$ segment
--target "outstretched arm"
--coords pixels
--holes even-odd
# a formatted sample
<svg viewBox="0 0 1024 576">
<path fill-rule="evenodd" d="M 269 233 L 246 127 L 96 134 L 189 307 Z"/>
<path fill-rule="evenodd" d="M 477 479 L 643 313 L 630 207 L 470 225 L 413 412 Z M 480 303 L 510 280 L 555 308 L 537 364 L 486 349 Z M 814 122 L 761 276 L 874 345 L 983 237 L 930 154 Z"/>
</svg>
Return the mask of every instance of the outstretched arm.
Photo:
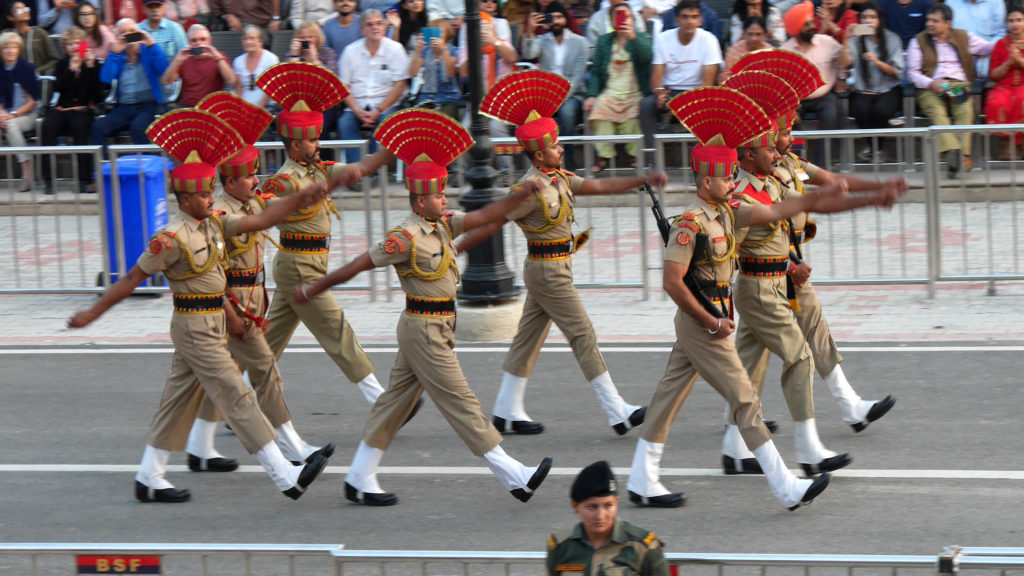
<svg viewBox="0 0 1024 576">
<path fill-rule="evenodd" d="M 112 307 L 130 295 L 148 276 L 136 263 L 127 274 L 121 278 L 112 286 L 88 309 L 75 313 L 67 322 L 68 328 L 81 328 L 87 326 Z"/>
<path fill-rule="evenodd" d="M 783 220 L 801 212 L 833 213 L 846 211 L 865 206 L 892 206 L 899 197 L 907 191 L 907 184 L 905 180 L 897 179 L 886 182 L 881 189 L 872 194 L 846 195 L 846 182 L 841 179 L 836 179 L 835 183 L 821 188 L 817 191 L 803 196 L 788 199 L 770 206 L 754 205 L 750 220 L 751 225 L 761 224 Z"/>
<path fill-rule="evenodd" d="M 654 188 L 663 188 L 668 182 L 667 176 L 663 173 L 658 172 L 646 176 L 624 177 L 612 178 L 590 179 L 585 180 L 577 195 L 597 195 L 618 194 L 633 189 L 638 188 L 643 185 L 646 180 Z"/>
<path fill-rule="evenodd" d="M 245 233 L 266 229 L 280 222 L 290 214 L 314 204 L 324 199 L 331 188 L 332 183 L 339 179 L 344 175 L 339 175 L 332 178 L 327 184 L 317 183 L 311 185 L 290 196 L 280 197 L 268 205 L 267 209 L 259 214 L 245 216 L 239 221 L 238 234 Z"/>
<path fill-rule="evenodd" d="M 375 268 L 368 252 L 364 252 L 344 266 L 333 271 L 311 284 L 305 285 L 299 285 L 294 288 L 293 297 L 296 303 L 305 303 L 324 291 L 337 284 L 345 283 L 361 272 Z"/>
<path fill-rule="evenodd" d="M 456 245 L 456 253 L 460 254 L 483 242 L 502 227 L 506 221 L 506 215 L 537 192 L 540 186 L 536 181 L 530 180 L 513 187 L 509 196 L 500 201 L 489 204 L 483 208 L 467 213 L 464 222 L 464 227 L 467 232 L 460 236 Z"/>
<path fill-rule="evenodd" d="M 820 186 L 824 186 L 832 184 L 839 180 L 845 181 L 848 191 L 854 192 L 869 191 L 877 191 L 882 189 L 886 185 L 888 181 L 879 181 L 860 178 L 851 175 L 834 173 L 824 169 L 819 169 L 817 173 L 810 179 L 810 183 Z"/>
</svg>

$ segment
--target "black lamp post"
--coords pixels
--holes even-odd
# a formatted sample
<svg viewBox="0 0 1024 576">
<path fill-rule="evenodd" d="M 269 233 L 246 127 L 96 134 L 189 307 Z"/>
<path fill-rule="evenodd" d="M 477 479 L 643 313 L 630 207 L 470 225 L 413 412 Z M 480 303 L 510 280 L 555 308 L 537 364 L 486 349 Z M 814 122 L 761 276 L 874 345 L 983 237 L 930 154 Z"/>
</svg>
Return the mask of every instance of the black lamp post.
<svg viewBox="0 0 1024 576">
<path fill-rule="evenodd" d="M 471 133 L 476 142 L 470 151 L 473 166 L 465 173 L 473 189 L 459 201 L 467 211 L 478 209 L 505 195 L 493 188 L 497 172 L 490 163 L 492 150 L 489 133 L 489 120 L 478 112 L 483 97 L 481 80 L 483 76 L 481 55 L 479 0 L 465 0 L 465 16 L 470 92 L 470 102 L 472 118 Z M 492 303 L 513 298 L 519 293 L 514 284 L 514 273 L 505 265 L 503 235 L 500 230 L 468 251 L 469 264 L 462 274 L 462 287 L 459 294 L 460 301 L 475 303 Z"/>
</svg>

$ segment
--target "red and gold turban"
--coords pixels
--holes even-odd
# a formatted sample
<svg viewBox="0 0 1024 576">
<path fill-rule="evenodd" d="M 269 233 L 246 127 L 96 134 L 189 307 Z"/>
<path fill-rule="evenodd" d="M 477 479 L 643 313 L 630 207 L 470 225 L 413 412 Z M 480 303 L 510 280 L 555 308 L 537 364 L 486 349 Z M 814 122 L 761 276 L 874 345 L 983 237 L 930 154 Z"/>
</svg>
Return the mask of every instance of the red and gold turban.
<svg viewBox="0 0 1024 576">
<path fill-rule="evenodd" d="M 269 68 L 256 79 L 256 85 L 272 99 L 280 104 L 284 110 L 278 115 L 278 131 L 282 137 L 294 140 L 313 139 L 319 138 L 323 127 L 323 111 L 334 107 L 347 97 L 349 92 L 339 78 L 328 69 L 318 65 L 302 62 L 289 62 L 275 65 Z"/>
<path fill-rule="evenodd" d="M 219 167 L 221 173 L 227 177 L 242 178 L 259 173 L 260 155 L 253 145 L 265 131 L 273 120 L 273 116 L 265 110 L 229 92 L 221 91 L 209 95 L 198 102 L 194 108 L 209 112 L 220 118 L 236 130 L 247 144 L 244 149 Z"/>
<path fill-rule="evenodd" d="M 551 72 L 535 69 L 512 73 L 497 81 L 484 98 L 480 106 L 480 113 L 503 122 L 516 126 L 515 135 L 524 149 L 529 152 L 539 151 L 557 144 L 559 130 L 556 122 L 552 117 L 563 104 L 571 89 L 571 83 L 566 78 Z"/>
<path fill-rule="evenodd" d="M 437 193 L 445 189 L 448 175 L 446 167 L 472 146 L 474 141 L 463 126 L 445 114 L 430 110 L 414 108 L 397 112 L 391 115 L 376 128 L 373 138 L 407 165 L 405 172 L 405 184 L 410 194 L 421 195 Z"/>
<path fill-rule="evenodd" d="M 771 121 L 773 126 L 771 130 L 744 144 L 745 148 L 757 148 L 774 147 L 778 129 L 776 120 L 790 110 L 795 110 L 800 101 L 796 91 L 781 78 L 773 73 L 757 70 L 746 70 L 731 76 L 722 86 L 734 89 L 751 98 L 765 113 Z"/>
<path fill-rule="evenodd" d="M 722 87 L 702 87 L 676 96 L 668 102 L 668 107 L 680 121 L 701 143 L 694 148 L 691 157 L 691 167 L 698 176 L 731 177 L 737 163 L 736 148 L 770 130 L 772 125 L 767 116 L 750 98 L 735 90 Z"/>
<path fill-rule="evenodd" d="M 181 164 L 171 171 L 172 188 L 179 193 L 194 193 L 213 190 L 216 182 L 216 168 L 239 152 L 246 145 L 241 136 L 226 122 L 209 112 L 192 109 L 178 109 L 160 116 L 147 129 L 146 134 L 153 143 L 159 146 Z"/>
</svg>

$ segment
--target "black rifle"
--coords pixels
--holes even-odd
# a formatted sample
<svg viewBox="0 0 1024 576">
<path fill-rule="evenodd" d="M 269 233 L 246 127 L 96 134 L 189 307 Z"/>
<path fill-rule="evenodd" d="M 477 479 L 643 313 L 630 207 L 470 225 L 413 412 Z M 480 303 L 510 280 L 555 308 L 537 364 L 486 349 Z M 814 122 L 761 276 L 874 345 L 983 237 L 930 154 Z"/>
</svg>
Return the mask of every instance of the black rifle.
<svg viewBox="0 0 1024 576">
<path fill-rule="evenodd" d="M 700 281 L 695 274 L 695 264 L 699 254 L 705 253 L 714 274 L 714 266 L 708 236 L 703 233 L 698 233 L 695 238 L 694 251 L 683 282 L 704 309 L 717 318 L 729 318 L 723 301 L 721 308 L 714 305 L 704 290 L 714 289 L 719 299 L 723 300 L 716 276 L 713 281 Z M 660 204 L 650 186 L 645 182 L 644 187 L 652 199 L 652 210 L 665 247 L 668 243 L 671 226 L 661 210 Z"/>
</svg>

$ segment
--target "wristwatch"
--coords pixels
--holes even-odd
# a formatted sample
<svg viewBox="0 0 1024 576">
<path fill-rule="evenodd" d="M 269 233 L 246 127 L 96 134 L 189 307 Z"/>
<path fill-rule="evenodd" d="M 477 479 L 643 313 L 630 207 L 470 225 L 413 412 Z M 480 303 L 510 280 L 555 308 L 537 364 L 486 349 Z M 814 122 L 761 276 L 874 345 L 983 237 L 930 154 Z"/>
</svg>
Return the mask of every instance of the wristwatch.
<svg viewBox="0 0 1024 576">
<path fill-rule="evenodd" d="M 278 15 L 274 15 L 271 19 L 273 21 L 280 21 L 281 19 L 282 18 Z"/>
</svg>

